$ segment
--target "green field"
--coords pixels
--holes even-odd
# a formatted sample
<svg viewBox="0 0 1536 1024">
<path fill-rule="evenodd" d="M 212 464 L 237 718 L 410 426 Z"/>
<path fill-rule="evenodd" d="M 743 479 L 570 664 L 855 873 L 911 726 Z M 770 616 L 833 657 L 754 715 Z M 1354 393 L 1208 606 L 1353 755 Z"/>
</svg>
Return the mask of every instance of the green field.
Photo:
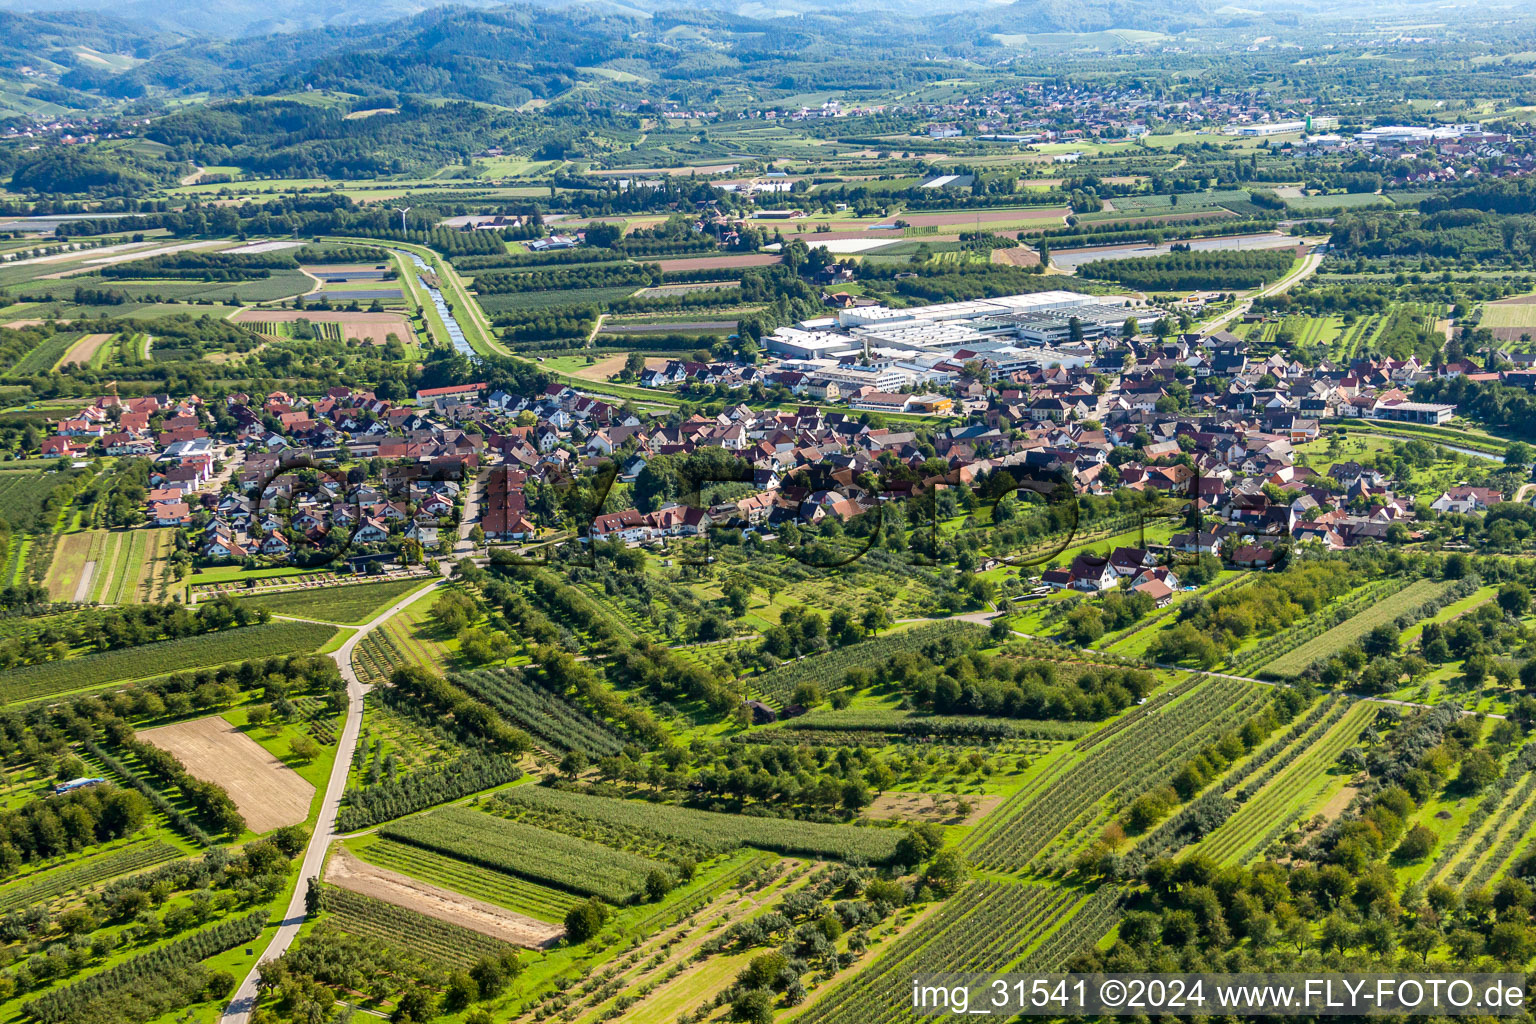
<svg viewBox="0 0 1536 1024">
<path fill-rule="evenodd" d="M 1357 741 L 1360 733 L 1378 713 L 1379 706 L 1364 701 L 1355 703 L 1326 730 L 1317 730 L 1296 741 L 1298 756 L 1283 770 L 1243 804 L 1224 824 L 1200 843 L 1199 850 L 1223 863 L 1241 862 L 1264 853 L 1267 846 L 1294 822 L 1308 814 L 1322 798 L 1342 786 L 1344 777 L 1336 772 L 1336 761 L 1342 752 Z"/>
<path fill-rule="evenodd" d="M 0 703 L 9 703 L 94 687 L 114 682 L 144 679 L 184 670 L 212 667 L 234 661 L 310 652 L 324 646 L 334 633 L 334 628 L 318 624 L 281 622 L 220 631 L 11 669 L 0 683 Z"/>
<path fill-rule="evenodd" d="M 567 911 L 579 902 L 578 898 L 568 893 L 486 868 L 433 851 L 385 839 L 358 840 L 347 845 L 362 859 L 379 866 L 551 923 L 562 923 Z"/>
<path fill-rule="evenodd" d="M 242 606 L 268 609 L 272 614 L 354 625 L 366 623 L 400 598 L 433 581 L 411 578 L 411 580 L 326 586 L 292 592 L 235 597 Z"/>
<path fill-rule="evenodd" d="M 1445 593 L 1453 585 L 1444 581 L 1417 580 L 1412 584 L 1374 602 L 1342 623 L 1296 647 L 1263 666 L 1265 673 L 1277 676 L 1297 675 L 1316 662 L 1332 655 L 1359 640 L 1377 626 L 1390 623 L 1400 616 Z"/>
</svg>

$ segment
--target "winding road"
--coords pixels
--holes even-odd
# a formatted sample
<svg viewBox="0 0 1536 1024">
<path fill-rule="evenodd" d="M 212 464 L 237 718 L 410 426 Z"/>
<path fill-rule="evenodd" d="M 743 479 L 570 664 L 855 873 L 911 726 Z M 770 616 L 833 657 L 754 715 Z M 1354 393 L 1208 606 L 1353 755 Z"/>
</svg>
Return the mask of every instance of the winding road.
<svg viewBox="0 0 1536 1024">
<path fill-rule="evenodd" d="M 319 878 L 330 845 L 335 836 L 335 824 L 361 727 L 363 712 L 363 699 L 368 689 L 358 677 L 352 666 L 352 654 L 361 640 L 405 608 L 438 591 L 436 583 L 406 596 L 354 632 L 332 655 L 347 685 L 348 705 L 331 773 L 323 796 L 318 818 L 303 859 L 298 881 L 279 927 L 258 960 L 241 983 L 221 1019 L 221 1024 L 248 1024 L 256 1003 L 260 963 L 281 956 L 293 942 L 306 918 L 305 897 L 310 880 Z"/>
</svg>

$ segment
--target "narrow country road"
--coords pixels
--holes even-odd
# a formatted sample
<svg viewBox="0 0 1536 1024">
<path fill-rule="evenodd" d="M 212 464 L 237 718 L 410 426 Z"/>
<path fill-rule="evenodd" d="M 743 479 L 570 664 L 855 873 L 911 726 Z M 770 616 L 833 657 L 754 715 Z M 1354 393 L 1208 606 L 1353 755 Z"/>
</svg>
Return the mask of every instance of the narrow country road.
<svg viewBox="0 0 1536 1024">
<path fill-rule="evenodd" d="M 434 583 L 405 597 L 355 631 L 332 656 L 347 684 L 348 707 L 338 743 L 336 756 L 323 798 L 315 828 L 304 855 L 297 884 L 279 927 L 259 959 L 240 985 L 222 1017 L 221 1024 L 248 1024 L 256 1002 L 260 962 L 281 956 L 291 945 L 306 917 L 305 897 L 310 879 L 318 878 L 335 831 L 335 823 L 360 731 L 363 714 L 363 699 L 367 690 L 352 668 L 352 656 L 358 642 L 404 608 L 436 592 L 438 588 Z"/>
<path fill-rule="evenodd" d="M 1231 310 L 1205 325 L 1202 330 L 1208 333 L 1223 329 L 1234 319 L 1240 317 L 1250 309 L 1255 298 L 1272 296 L 1288 289 L 1316 272 L 1324 260 L 1324 254 L 1309 254 L 1303 258 L 1301 266 L 1274 283 L 1258 290 L 1252 295 L 1241 301 Z"/>
<path fill-rule="evenodd" d="M 485 470 L 472 477 L 464 491 L 464 505 L 457 532 L 453 553 L 455 559 L 474 556 L 477 547 L 469 537 L 474 527 L 478 524 L 482 514 L 480 509 L 492 470 Z"/>
</svg>

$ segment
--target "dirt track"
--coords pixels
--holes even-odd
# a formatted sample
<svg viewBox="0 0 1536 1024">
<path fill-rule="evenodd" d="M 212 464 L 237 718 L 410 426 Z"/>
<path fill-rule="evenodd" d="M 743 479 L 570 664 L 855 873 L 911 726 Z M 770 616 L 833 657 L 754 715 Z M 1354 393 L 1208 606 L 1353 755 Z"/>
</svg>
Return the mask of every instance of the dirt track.
<svg viewBox="0 0 1536 1024">
<path fill-rule="evenodd" d="M 218 716 L 214 716 L 138 732 L 137 738 L 175 754 L 193 777 L 223 785 L 252 830 L 258 834 L 306 820 L 315 787 L 249 737 Z"/>
<path fill-rule="evenodd" d="M 362 861 L 343 848 L 338 848 L 327 863 L 324 875 L 326 881 L 344 888 L 454 924 L 525 948 L 536 949 L 552 944 L 564 934 L 562 927 L 533 919 Z"/>
</svg>

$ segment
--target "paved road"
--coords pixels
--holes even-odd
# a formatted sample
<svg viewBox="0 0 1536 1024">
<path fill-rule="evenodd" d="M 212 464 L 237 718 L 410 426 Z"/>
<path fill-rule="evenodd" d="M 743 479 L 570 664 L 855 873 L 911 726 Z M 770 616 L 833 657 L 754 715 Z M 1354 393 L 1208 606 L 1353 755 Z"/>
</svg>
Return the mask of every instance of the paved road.
<svg viewBox="0 0 1536 1024">
<path fill-rule="evenodd" d="M 1309 254 L 1303 258 L 1302 265 L 1292 272 L 1276 282 L 1257 291 L 1253 295 L 1237 304 L 1233 309 L 1205 325 L 1204 332 L 1209 333 L 1222 329 L 1234 319 L 1240 317 L 1250 309 L 1254 299 L 1278 294 L 1288 289 L 1316 272 L 1324 260 L 1324 254 Z"/>
<path fill-rule="evenodd" d="M 474 555 L 476 548 L 469 536 L 481 517 L 480 508 L 491 470 L 484 470 L 471 479 L 464 493 L 464 503 L 453 553 L 455 559 Z"/>
<path fill-rule="evenodd" d="M 407 596 L 358 629 L 333 655 L 347 684 L 348 706 L 331 774 L 327 784 L 315 829 L 304 856 L 297 885 L 279 928 L 258 961 L 242 982 L 222 1018 L 222 1024 L 248 1024 L 256 1001 L 259 962 L 279 957 L 289 948 L 306 918 L 305 897 L 310 879 L 319 877 L 329 846 L 335 835 L 335 823 L 361 727 L 364 695 L 368 691 L 351 666 L 353 651 L 362 639 L 404 608 L 436 592 L 437 586 L 431 585 Z"/>
</svg>

